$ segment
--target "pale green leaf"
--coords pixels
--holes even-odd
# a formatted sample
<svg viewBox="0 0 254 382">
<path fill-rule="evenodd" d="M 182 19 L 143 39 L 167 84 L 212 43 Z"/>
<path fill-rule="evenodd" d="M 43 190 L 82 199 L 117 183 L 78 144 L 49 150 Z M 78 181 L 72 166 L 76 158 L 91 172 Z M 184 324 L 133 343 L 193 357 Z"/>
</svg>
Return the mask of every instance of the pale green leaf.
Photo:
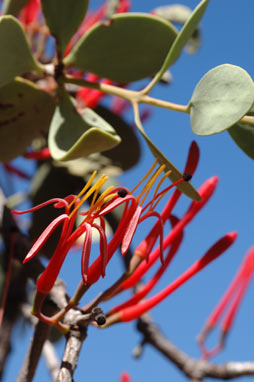
<svg viewBox="0 0 254 382">
<path fill-rule="evenodd" d="M 109 23 L 98 23 L 83 36 L 63 62 L 68 66 L 72 65 L 84 71 L 92 72 L 100 76 L 119 82 L 132 82 L 155 74 L 160 68 L 165 58 L 177 35 L 177 31 L 171 24 L 160 18 L 152 15 L 131 13 L 132 14 L 118 14 L 113 16 Z"/>
<path fill-rule="evenodd" d="M 42 0 L 41 3 L 46 22 L 49 28 L 51 33 L 56 39 L 57 48 L 59 53 L 63 56 L 66 46 L 78 28 L 81 24 L 86 14 L 88 8 L 89 0 Z"/>
<path fill-rule="evenodd" d="M 252 79 L 247 72 L 240 67 L 228 64 L 224 64 L 216 67 L 209 71 L 200 81 L 195 88 L 189 104 L 190 112 L 191 126 L 194 133 L 198 135 L 210 135 L 222 132 L 230 127 L 240 120 L 250 109 L 254 100 L 254 88 Z"/>
<path fill-rule="evenodd" d="M 158 7 L 153 10 L 153 14 L 163 18 L 168 21 L 174 24 L 183 24 L 187 22 L 192 13 L 192 9 L 186 5 L 178 4 L 171 5 L 167 5 Z M 198 27 L 194 31 L 191 36 L 188 40 L 186 47 L 186 49 L 189 54 L 193 54 L 199 49 L 200 45 L 200 31 Z"/>
<path fill-rule="evenodd" d="M 97 114 L 92 109 L 86 108 L 82 111 L 82 114 L 78 113 L 73 104 L 72 100 L 66 92 L 62 90 L 60 94 L 59 104 L 56 109 L 50 128 L 49 135 L 49 147 L 53 158 L 57 160 L 70 160 L 85 156 L 95 152 L 99 152 L 109 150 L 117 145 L 121 140 L 112 127 Z"/>
<path fill-rule="evenodd" d="M 153 86 L 158 82 L 163 74 L 177 59 L 181 53 L 184 47 L 193 34 L 197 27 L 204 13 L 209 2 L 209 0 L 202 0 L 192 13 L 188 19 L 179 33 L 168 53 L 161 68 L 153 81 Z"/>
<path fill-rule="evenodd" d="M 245 124 L 241 123 L 238 123 L 233 126 L 227 130 L 230 135 L 235 142 L 242 150 L 246 154 L 252 159 L 254 159 L 254 126 L 252 125 Z M 247 114 L 249 116 L 253 116 L 254 114 L 254 106 L 252 106 L 252 107 Z"/>
<path fill-rule="evenodd" d="M 237 124 L 228 129 L 228 132 L 237 145 L 252 159 L 254 159 L 254 126 L 242 124 L 243 123 L 237 123 Z"/>
<path fill-rule="evenodd" d="M 42 133 L 46 134 L 49 128 L 50 122 L 54 112 L 55 102 L 53 98 L 47 93 L 41 90 L 31 82 L 17 77 L 15 80 L 0 88 L 0 160 L 4 162 L 8 162 L 17 156 L 23 154 L 34 138 L 40 137 Z"/>
<path fill-rule="evenodd" d="M 151 140 L 147 135 L 142 126 L 139 115 L 139 111 L 136 104 L 134 107 L 134 113 L 136 126 L 148 145 L 155 158 L 157 158 L 160 164 L 165 164 L 165 172 L 171 170 L 169 177 L 172 182 L 175 182 L 183 177 L 183 174 L 170 162 L 158 148 Z M 191 183 L 185 181 L 176 186 L 181 192 L 192 199 L 197 201 L 201 201 L 201 198 L 199 194 L 191 184 Z"/>
<path fill-rule="evenodd" d="M 0 50 L 1 54 L 0 67 L 0 87 L 6 84 L 12 80 L 16 76 L 22 75 L 28 72 L 34 71 L 42 72 L 43 68 L 34 58 L 23 30 L 19 22 L 12 16 L 2 16 L 0 19 Z"/>
</svg>

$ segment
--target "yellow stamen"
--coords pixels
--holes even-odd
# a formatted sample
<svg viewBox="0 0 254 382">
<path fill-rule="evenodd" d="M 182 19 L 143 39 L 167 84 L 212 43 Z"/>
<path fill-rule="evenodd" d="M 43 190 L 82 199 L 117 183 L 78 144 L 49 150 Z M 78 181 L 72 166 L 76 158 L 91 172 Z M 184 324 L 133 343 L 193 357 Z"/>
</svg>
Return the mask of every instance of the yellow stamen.
<svg viewBox="0 0 254 382">
<path fill-rule="evenodd" d="M 117 195 L 116 193 L 108 195 L 107 197 L 103 199 L 104 195 L 105 195 L 111 191 L 111 190 L 115 188 L 114 186 L 110 186 L 102 193 L 94 205 L 90 207 L 89 211 L 85 218 L 82 222 L 81 224 L 88 220 L 93 212 L 99 211 L 103 204 L 107 202 L 109 200 L 114 196 Z M 98 193 L 97 191 L 96 196 Z"/>
<path fill-rule="evenodd" d="M 82 198 L 77 205 L 73 210 L 69 216 L 71 218 L 73 215 L 87 199 L 92 195 L 94 191 L 98 190 L 99 191 L 103 185 L 108 179 L 108 177 L 104 175 L 102 175 L 96 182 L 87 192 Z"/>
<path fill-rule="evenodd" d="M 100 184 L 98 184 L 98 187 L 95 192 L 91 203 L 90 206 L 88 214 L 86 218 L 87 219 L 89 219 L 92 214 L 96 209 L 95 204 L 96 199 L 100 190 L 103 185 L 108 179 L 109 178 L 104 175 L 98 180 L 100 180 Z M 97 202 L 96 203 L 97 205 Z"/>
<path fill-rule="evenodd" d="M 96 203 L 94 207 L 96 210 L 100 210 L 100 209 L 104 203 L 105 203 L 113 197 L 117 195 L 116 193 L 105 196 L 112 191 L 114 188 L 114 186 L 109 186 L 100 196 L 96 202 Z"/>
<path fill-rule="evenodd" d="M 97 173 L 97 171 L 94 171 L 93 173 L 86 184 L 80 192 L 73 200 L 68 206 L 69 208 L 78 200 L 81 195 L 85 193 L 92 183 Z"/>
<path fill-rule="evenodd" d="M 154 163 L 151 167 L 149 171 L 147 173 L 135 187 L 131 192 L 132 195 L 133 193 L 148 177 L 154 169 L 156 165 L 158 162 L 157 158 Z"/>
<path fill-rule="evenodd" d="M 159 168 L 151 178 L 146 185 L 140 194 L 137 198 L 138 203 L 139 201 L 143 195 L 145 192 L 145 194 L 140 204 L 142 206 L 147 196 L 150 191 L 150 190 L 159 176 L 164 170 L 165 169 L 165 165 L 163 165 L 159 167 Z"/>
<path fill-rule="evenodd" d="M 154 205 L 153 204 L 153 203 L 155 199 L 159 189 L 161 185 L 164 181 L 170 174 L 172 171 L 170 170 L 166 172 L 161 179 L 156 187 L 155 191 L 154 192 L 153 199 L 152 197 L 151 204 L 149 210 L 154 210 L 155 208 L 163 197 L 164 197 L 165 194 L 163 193 L 158 199 Z"/>
</svg>

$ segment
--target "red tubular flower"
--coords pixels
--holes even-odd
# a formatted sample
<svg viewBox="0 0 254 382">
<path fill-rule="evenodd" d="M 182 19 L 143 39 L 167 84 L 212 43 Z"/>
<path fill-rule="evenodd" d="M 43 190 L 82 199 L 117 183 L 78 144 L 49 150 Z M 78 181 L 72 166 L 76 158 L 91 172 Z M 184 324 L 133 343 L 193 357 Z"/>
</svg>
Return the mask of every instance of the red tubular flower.
<svg viewBox="0 0 254 382">
<path fill-rule="evenodd" d="M 99 90 L 82 87 L 78 92 L 77 91 L 76 98 L 78 102 L 78 106 L 82 107 L 86 107 L 95 108 L 98 104 L 102 98 L 106 96 L 107 95 Z M 111 85 L 114 83 L 110 80 L 104 79 L 101 82 L 105 84 L 109 84 Z M 98 81 L 99 77 L 95 76 L 96 78 L 97 79 L 92 81 Z M 88 81 L 90 76 L 89 75 L 87 79 Z"/>
<path fill-rule="evenodd" d="M 119 192 L 122 190 L 127 194 L 122 198 L 117 197 L 114 201 L 113 198 L 108 205 L 106 204 L 103 208 L 103 215 L 109 212 L 113 209 L 124 203 L 126 205 L 119 225 L 113 237 L 108 246 L 108 263 L 116 249 L 122 244 L 121 249 L 122 254 L 125 255 L 129 247 L 138 225 L 139 224 L 146 219 L 152 216 L 157 216 L 157 221 L 155 231 L 156 238 L 161 234 L 161 244 L 162 242 L 162 236 L 163 222 L 161 216 L 153 210 L 157 204 L 157 200 L 166 194 L 171 188 L 184 181 L 185 181 L 184 177 L 179 180 L 162 191 L 158 192 L 159 188 L 162 183 L 168 176 L 169 172 L 165 173 L 159 182 L 155 190 L 152 200 L 143 207 L 143 205 L 150 190 L 159 176 L 164 170 L 166 166 L 163 165 L 153 172 L 157 162 L 156 160 L 152 167 L 135 188 L 130 193 L 127 189 L 121 188 Z M 88 284 L 92 284 L 97 281 L 100 275 L 99 271 L 101 264 L 100 257 L 89 267 L 88 274 Z M 150 177 L 139 195 L 135 198 L 132 194 L 150 175 Z M 158 251 L 158 256 L 161 256 L 161 251 Z"/>
<path fill-rule="evenodd" d="M 159 217 L 156 212 L 149 212 L 143 217 L 156 216 L 158 220 L 148 235 L 135 252 L 130 262 L 129 268 L 126 273 L 120 278 L 123 280 L 130 277 L 131 275 L 145 258 L 149 264 L 149 268 L 160 255 L 162 260 L 163 250 L 163 246 L 162 227 L 167 219 L 169 218 L 172 210 L 179 198 L 181 193 L 177 188 L 163 210 Z M 192 142 L 189 152 L 185 169 L 187 169 L 193 174 L 197 166 L 199 158 L 199 149 L 195 142 Z M 123 221 L 123 230 L 127 225 L 127 233 L 128 231 L 128 225 L 130 225 L 130 220 L 134 228 L 132 226 L 132 231 L 125 236 L 125 240 L 130 240 L 135 229 L 137 224 L 141 222 L 144 218 L 136 219 L 138 218 L 132 219 L 132 216 L 139 214 L 140 209 L 137 210 L 135 215 L 135 201 L 134 204 L 134 208 L 126 218 L 126 221 Z M 101 302 L 120 292 L 124 289 L 125 284 L 122 280 L 122 287 L 119 280 L 108 292 L 107 290 L 102 298 L 101 296 Z M 99 276 L 100 260 L 97 259 L 90 269 L 90 283 L 93 283 L 98 280 Z M 159 200 L 167 188 L 163 190 L 163 192 L 158 192 L 159 186 L 162 182 L 161 180 L 156 188 L 153 200 L 146 205 L 143 210 L 148 207 L 155 207 L 157 203 L 153 203 L 156 199 Z M 158 237 L 160 235 L 160 248 L 158 248 L 154 254 L 154 259 L 150 262 L 148 258 Z M 112 257 L 111 250 L 115 251 L 116 247 L 115 237 L 119 237 L 118 232 L 116 232 L 113 243 L 113 241 L 109 243 L 109 259 Z M 151 169 L 150 172 L 144 177 L 140 183 L 151 173 Z M 134 279 L 137 274 L 142 267 L 135 272 Z M 122 220 L 118 229 L 121 233 L 121 228 Z M 127 205 L 124 214 L 128 212 L 128 207 Z M 119 240 L 117 245 L 119 246 L 121 242 Z M 182 234 L 181 229 L 178 233 Z M 206 194 L 204 191 L 204 195 L 206 199 Z M 113 203 L 111 203 L 111 208 L 113 207 Z M 145 193 L 143 191 L 140 196 Z"/>
<path fill-rule="evenodd" d="M 129 102 L 122 98 L 121 98 L 114 96 L 110 105 L 110 109 L 114 114 L 121 115 L 131 107 L 129 106 L 131 106 Z"/>
<path fill-rule="evenodd" d="M 124 13 L 129 11 L 131 6 L 131 2 L 128 0 L 120 0 L 117 11 L 117 13 Z"/>
<path fill-rule="evenodd" d="M 71 307 L 77 305 L 81 296 L 89 286 L 98 280 L 100 276 L 104 277 L 106 266 L 119 246 L 122 245 L 122 254 L 126 254 L 138 224 L 148 218 L 155 216 L 158 222 L 155 235 L 161 235 L 161 248 L 163 241 L 163 221 L 161 217 L 154 209 L 163 196 L 173 187 L 187 180 L 184 176 L 163 190 L 159 191 L 161 185 L 168 177 L 170 171 L 166 172 L 157 184 L 151 201 L 143 207 L 149 192 L 165 169 L 165 164 L 156 169 L 157 159 L 152 167 L 131 193 L 125 188 L 116 188 L 112 186 L 107 189 L 98 197 L 101 188 L 108 178 L 103 174 L 92 186 L 96 174 L 96 170 L 92 175 L 86 185 L 77 196 L 71 195 L 63 199 L 58 198 L 52 199 L 40 205 L 25 211 L 13 211 L 14 214 L 21 214 L 35 211 L 52 203 L 55 208 L 64 208 L 64 212 L 54 219 L 35 242 L 24 261 L 26 262 L 35 256 L 58 226 L 61 225 L 61 234 L 56 248 L 46 268 L 37 281 L 37 291 L 34 304 L 34 314 L 47 323 L 61 325 L 59 321 L 62 317 L 62 311 L 53 318 L 44 317 L 40 312 L 43 301 L 53 286 L 67 254 L 80 236 L 85 234 L 81 260 L 81 272 L 83 283 L 79 284 L 77 290 L 65 309 L 64 313 Z M 125 206 L 120 223 L 112 239 L 108 245 L 104 230 L 105 226 L 104 216 L 124 202 Z M 100 237 L 100 255 L 90 267 L 89 261 L 92 239 L 92 227 L 98 230 Z M 84 216 L 83 222 L 77 228 L 73 229 L 78 211 L 82 204 L 93 194 L 90 210 L 80 214 Z M 138 196 L 131 195 L 145 180 L 146 182 Z M 99 224 L 94 223 L 98 217 Z"/>
<path fill-rule="evenodd" d="M 109 313 L 110 314 L 115 313 L 129 306 L 133 305 L 137 303 L 142 299 L 147 296 L 147 295 L 154 287 L 161 278 L 164 273 L 168 267 L 178 250 L 181 243 L 183 239 L 183 233 L 182 231 L 173 243 L 164 262 L 154 276 L 144 285 L 141 288 L 137 293 L 124 303 L 121 304 L 113 308 Z M 179 220 L 175 217 L 171 215 L 170 219 L 173 226 L 175 226 Z"/>
<path fill-rule="evenodd" d="M 131 377 L 129 373 L 127 372 L 122 372 L 120 376 L 120 382 L 131 382 Z"/>
<path fill-rule="evenodd" d="M 230 247 L 235 240 L 237 236 L 237 232 L 233 232 L 227 234 L 214 244 L 202 258 L 197 261 L 186 271 L 172 283 L 160 292 L 154 296 L 144 301 L 126 308 L 117 313 L 110 316 L 107 321 L 107 325 L 119 322 L 125 322 L 133 320 L 139 318 L 143 314 L 154 307 L 161 302 L 173 292 L 192 277 L 198 273 L 210 263 L 218 257 Z"/>
<path fill-rule="evenodd" d="M 28 25 L 37 19 L 41 7 L 40 0 L 29 0 L 27 4 L 22 10 L 20 14 L 21 21 L 25 24 Z"/>
<path fill-rule="evenodd" d="M 158 236 L 155 234 L 158 230 L 158 221 L 146 238 L 142 241 L 135 251 L 135 254 L 145 259 L 147 259 L 152 250 L 154 246 Z M 184 172 L 193 175 L 197 167 L 199 159 L 199 148 L 194 140 L 191 144 L 188 155 Z M 164 224 L 169 217 L 172 211 L 180 197 L 181 193 L 179 189 L 175 189 L 174 193 L 167 203 L 163 210 L 161 214 L 161 218 Z"/>
<path fill-rule="evenodd" d="M 190 207 L 186 213 L 183 217 L 166 237 L 163 243 L 163 249 L 165 249 L 175 241 L 177 237 L 182 231 L 186 226 L 196 215 L 204 206 L 208 201 L 217 187 L 218 179 L 217 177 L 212 177 L 205 182 L 199 189 L 198 191 L 202 199 L 200 202 L 193 201 Z M 148 263 L 142 262 L 131 276 L 125 281 L 121 284 L 121 289 L 128 289 L 136 285 L 155 262 L 159 258 L 160 254 L 160 248 L 157 248 L 150 254 Z"/>
<path fill-rule="evenodd" d="M 84 282 L 91 280 L 91 269 L 88 276 L 88 267 L 91 243 L 91 227 L 96 228 L 100 234 L 101 254 L 96 263 L 93 273 L 93 277 L 96 281 L 100 275 L 104 275 L 106 265 L 122 241 L 124 250 L 127 250 L 139 220 L 143 220 L 147 217 L 153 216 L 153 210 L 149 210 L 141 219 L 140 217 L 142 210 L 139 204 L 140 198 L 143 197 L 141 204 L 145 199 L 149 190 L 160 173 L 164 170 L 164 166 L 160 166 L 143 190 L 136 199 L 127 189 L 123 189 L 110 187 L 96 200 L 99 190 L 108 178 L 102 175 L 93 186 L 91 186 L 97 172 L 94 173 L 78 196 L 70 196 L 64 199 L 54 198 L 40 205 L 25 211 L 13 211 L 14 214 L 21 214 L 31 212 L 50 204 L 54 204 L 55 208 L 64 208 L 65 212 L 52 221 L 37 240 L 27 255 L 24 261 L 25 262 L 34 257 L 42 247 L 58 225 L 62 225 L 61 235 L 56 249 L 46 269 L 37 281 L 37 290 L 42 293 L 47 294 L 51 289 L 60 270 L 67 253 L 75 242 L 82 234 L 86 233 L 85 243 L 82 252 L 82 277 Z M 106 239 L 104 228 L 103 216 L 122 203 L 126 203 L 125 211 L 118 228 L 107 249 Z M 94 192 L 94 196 L 89 211 L 84 214 L 84 220 L 76 230 L 72 232 L 78 211 L 80 207 Z M 100 218 L 100 222 L 101 226 L 93 223 L 96 218 Z M 122 191 L 124 191 L 124 195 L 120 196 Z"/>
<path fill-rule="evenodd" d="M 202 354 L 204 359 L 208 359 L 217 354 L 223 349 L 226 336 L 231 328 L 236 314 L 247 288 L 249 284 L 254 271 L 254 247 L 251 247 L 247 253 L 237 273 L 220 301 L 212 313 L 209 317 L 201 333 L 198 337 L 198 340 Z M 220 338 L 218 344 L 211 350 L 207 350 L 204 344 L 206 338 L 210 331 L 214 328 L 218 321 L 224 314 L 228 306 L 230 306 L 221 325 L 221 333 Z"/>
<path fill-rule="evenodd" d="M 10 163 L 3 163 L 3 166 L 4 168 L 9 174 L 17 176 L 20 178 L 28 180 L 31 179 L 31 176 L 30 176 L 23 171 L 14 166 Z"/>
<path fill-rule="evenodd" d="M 35 211 L 52 203 L 55 208 L 64 208 L 65 212 L 56 218 L 48 225 L 32 247 L 25 258 L 24 263 L 33 258 L 39 251 L 54 231 L 58 225 L 62 225 L 61 235 L 56 249 L 48 265 L 45 270 L 39 278 L 37 282 L 37 290 L 41 293 L 47 294 L 51 290 L 65 258 L 70 249 L 79 237 L 85 233 L 85 238 L 84 247 L 82 251 L 82 265 L 81 267 L 83 280 L 86 280 L 91 244 L 91 227 L 97 229 L 100 235 L 101 253 L 102 261 L 101 274 L 105 275 L 105 266 L 107 259 L 107 252 L 106 237 L 104 231 L 105 225 L 103 219 L 102 206 L 103 202 L 114 196 L 113 187 L 110 187 L 95 201 L 98 192 L 107 179 L 103 174 L 92 187 L 90 187 L 97 172 L 94 172 L 85 186 L 78 196 L 71 195 L 63 199 L 59 198 L 52 199 L 40 205 L 25 211 L 11 211 L 15 214 L 22 214 Z M 81 205 L 95 192 L 89 211 L 85 213 L 84 221 L 73 231 L 73 229 L 78 211 Z M 100 222 L 101 226 L 94 224 L 94 220 L 100 217 Z"/>
<path fill-rule="evenodd" d="M 38 151 L 32 151 L 26 152 L 23 156 L 28 159 L 37 160 L 43 160 L 51 158 L 51 156 L 50 151 L 48 147 L 46 147 Z"/>
</svg>

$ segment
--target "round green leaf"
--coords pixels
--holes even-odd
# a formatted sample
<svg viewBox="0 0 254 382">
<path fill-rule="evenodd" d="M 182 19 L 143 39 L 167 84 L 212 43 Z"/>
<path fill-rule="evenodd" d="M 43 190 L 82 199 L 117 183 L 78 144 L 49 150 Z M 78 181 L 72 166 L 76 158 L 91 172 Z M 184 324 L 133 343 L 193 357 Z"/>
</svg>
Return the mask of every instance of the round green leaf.
<svg viewBox="0 0 254 382">
<path fill-rule="evenodd" d="M 42 0 L 41 3 L 46 22 L 49 28 L 51 33 L 56 39 L 57 48 L 61 55 L 63 55 L 67 44 L 78 28 L 81 24 L 86 14 L 88 8 L 89 0 L 47 0 Z"/>
<path fill-rule="evenodd" d="M 27 40 L 23 30 L 19 22 L 12 16 L 2 16 L 0 19 L 0 50 L 1 54 L 0 67 L 0 86 L 4 85 L 11 81 L 16 76 L 35 70 L 41 73 L 43 70 L 42 66 L 35 60 L 33 56 Z"/>
<path fill-rule="evenodd" d="M 121 139 L 112 127 L 97 114 L 92 110 L 88 108 L 84 109 L 81 115 L 77 112 L 68 94 L 63 90 L 60 95 L 59 105 L 57 107 L 50 127 L 49 136 L 49 147 L 52 157 L 57 160 L 70 160 L 85 156 L 95 152 L 99 152 L 111 149 L 120 143 Z"/>
<path fill-rule="evenodd" d="M 133 13 L 114 15 L 109 23 L 98 23 L 88 31 L 64 60 L 65 65 L 72 65 L 84 71 L 92 72 L 102 77 L 105 77 L 118 82 L 132 82 L 155 74 L 160 68 L 165 58 L 177 35 L 176 29 L 169 23 L 158 17 L 145 14 L 138 14 Z"/>
<path fill-rule="evenodd" d="M 192 97 L 189 104 L 190 110 L 191 127 L 195 134 L 204 136 L 219 133 L 229 128 L 237 122 L 248 112 L 252 105 L 254 100 L 254 88 L 252 79 L 246 71 L 239 67 L 229 64 L 225 64 L 216 67 L 209 71 L 200 81 L 194 90 Z"/>
<path fill-rule="evenodd" d="M 43 91 L 31 82 L 17 77 L 15 80 L 0 88 L 0 161 L 7 162 L 19 155 L 23 154 L 27 146 L 31 144 L 32 140 L 37 137 L 41 136 L 42 133 L 46 134 L 48 130 L 55 106 L 55 101 L 49 94 Z"/>
</svg>

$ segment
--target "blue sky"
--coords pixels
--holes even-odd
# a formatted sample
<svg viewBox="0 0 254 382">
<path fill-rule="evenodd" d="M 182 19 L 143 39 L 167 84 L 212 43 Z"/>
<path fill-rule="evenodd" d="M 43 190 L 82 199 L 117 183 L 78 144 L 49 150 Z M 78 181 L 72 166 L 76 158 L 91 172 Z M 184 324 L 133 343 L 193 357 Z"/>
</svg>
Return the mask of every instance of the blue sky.
<svg viewBox="0 0 254 382">
<path fill-rule="evenodd" d="M 155 290 L 159 290 L 173 280 L 225 233 L 236 230 L 239 235 L 235 244 L 228 252 L 151 312 L 152 317 L 169 339 L 191 356 L 199 358 L 200 354 L 195 339 L 206 319 L 227 287 L 248 248 L 253 244 L 253 162 L 241 152 L 226 132 L 212 137 L 197 137 L 191 132 L 189 116 L 154 107 L 152 115 L 145 125 L 146 131 L 163 152 L 179 169 L 183 168 L 190 143 L 194 138 L 201 150 L 201 160 L 192 182 L 197 188 L 210 176 L 217 175 L 220 180 L 216 193 L 191 225 L 186 229 L 184 243 L 172 265 Z M 196 84 L 207 71 L 220 64 L 229 63 L 243 67 L 253 78 L 254 62 L 252 43 L 254 2 L 250 1 L 211 0 L 201 24 L 202 30 L 202 43 L 200 51 L 192 57 L 184 53 L 172 68 L 173 82 L 170 87 L 158 85 L 151 94 L 159 98 L 182 104 L 187 104 Z M 106 330 L 89 329 L 88 338 L 84 344 L 75 376 L 75 381 L 80 382 L 87 379 L 112 381 L 118 381 L 120 373 L 124 370 L 130 372 L 133 382 L 148 382 L 173 380 L 179 382 L 187 380 L 175 367 L 148 345 L 141 359 L 137 360 L 132 358 L 132 351 L 141 338 L 135 329 L 135 322 L 115 326 Z M 254 335 L 253 326 L 254 312 L 253 305 L 254 291 L 252 282 L 238 314 L 231 334 L 229 335 L 226 348 L 214 361 L 219 363 L 231 360 L 252 360 L 254 348 L 253 341 L 246 340 Z M 28 345 L 31 333 L 26 326 L 18 325 L 13 336 L 13 352 L 4 381 L 14 381 L 22 362 L 25 350 Z M 131 188 L 152 163 L 153 157 L 143 143 L 142 161 L 133 169 L 120 178 L 124 185 Z M 73 255 L 68 258 L 61 275 L 64 279 L 71 294 L 79 280 L 79 256 Z M 149 11 L 157 6 L 169 4 L 168 1 L 159 0 L 133 1 L 132 11 Z M 43 382 L 49 379 L 43 360 L 33 382 Z M 119 274 L 120 260 L 116 257 L 110 266 L 107 273 L 114 278 Z M 183 196 L 176 209 L 176 213 L 181 216 L 190 202 Z M 103 282 L 94 289 L 88 297 L 92 297 L 104 286 Z M 61 341 L 56 347 L 60 358 L 65 343 Z M 140 229 L 135 237 L 135 243 L 138 244 L 143 235 Z M 184 4 L 193 8 L 199 1 L 185 1 Z M 217 338 L 215 334 L 210 343 L 214 344 Z M 91 2 L 92 6 L 103 2 Z M 251 378 L 244 378 L 245 382 Z"/>
</svg>

